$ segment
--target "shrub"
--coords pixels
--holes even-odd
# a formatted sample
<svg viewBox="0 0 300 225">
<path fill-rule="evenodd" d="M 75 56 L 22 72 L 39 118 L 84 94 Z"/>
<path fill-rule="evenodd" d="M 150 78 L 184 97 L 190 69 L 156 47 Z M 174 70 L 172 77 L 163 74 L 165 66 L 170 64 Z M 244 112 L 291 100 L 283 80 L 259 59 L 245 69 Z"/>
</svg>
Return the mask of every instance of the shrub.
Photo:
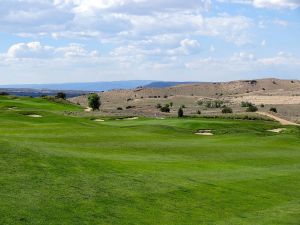
<svg viewBox="0 0 300 225">
<path fill-rule="evenodd" d="M 232 108 L 226 106 L 222 109 L 222 113 L 225 114 L 233 113 L 233 112 Z"/>
<path fill-rule="evenodd" d="M 173 102 L 170 102 L 169 105 L 171 107 L 173 107 Z"/>
<path fill-rule="evenodd" d="M 123 108 L 121 107 L 117 107 L 117 110 L 123 110 Z"/>
<path fill-rule="evenodd" d="M 132 98 L 128 98 L 127 101 L 127 102 L 132 101 L 134 100 Z"/>
<path fill-rule="evenodd" d="M 97 94 L 90 94 L 88 97 L 88 103 L 89 107 L 93 109 L 94 110 L 99 110 L 101 104 L 99 95 Z"/>
<path fill-rule="evenodd" d="M 164 98 L 168 98 L 168 96 L 166 95 L 164 95 Z"/>
<path fill-rule="evenodd" d="M 59 99 L 66 99 L 66 94 L 62 92 L 58 92 L 55 97 Z"/>
<path fill-rule="evenodd" d="M 250 102 L 241 102 L 241 107 L 250 107 L 254 105 Z"/>
<path fill-rule="evenodd" d="M 158 109 L 162 108 L 161 104 L 159 102 L 156 106 L 157 110 Z"/>
<path fill-rule="evenodd" d="M 256 106 L 252 105 L 250 105 L 247 109 L 246 111 L 249 112 L 254 112 L 258 111 L 258 108 Z"/>
<path fill-rule="evenodd" d="M 126 109 L 130 109 L 135 107 L 128 105 L 130 106 L 126 106 Z"/>
<path fill-rule="evenodd" d="M 196 102 L 198 103 L 197 104 L 200 106 L 201 106 L 205 103 L 201 100 L 200 100 Z"/>
<path fill-rule="evenodd" d="M 260 107 L 263 108 L 266 106 L 264 104 L 260 104 Z"/>
<path fill-rule="evenodd" d="M 169 105 L 167 104 L 159 109 L 161 110 L 159 111 L 169 113 L 170 111 Z"/>
<path fill-rule="evenodd" d="M 270 109 L 270 113 L 271 112 L 277 113 L 277 108 L 273 107 L 271 107 Z"/>
<path fill-rule="evenodd" d="M 221 108 L 221 106 L 222 106 L 224 102 L 220 100 L 216 100 L 214 101 L 207 101 L 205 106 L 208 108 Z"/>
<path fill-rule="evenodd" d="M 182 108 L 180 107 L 178 110 L 178 117 L 181 118 L 184 116 L 184 113 Z"/>
<path fill-rule="evenodd" d="M 0 96 L 8 96 L 9 94 L 10 93 L 4 92 L 0 92 Z"/>
<path fill-rule="evenodd" d="M 181 105 L 182 110 L 183 109 L 187 107 L 185 105 Z"/>
<path fill-rule="evenodd" d="M 201 111 L 199 110 L 198 109 L 196 113 L 199 115 L 201 114 Z"/>
</svg>

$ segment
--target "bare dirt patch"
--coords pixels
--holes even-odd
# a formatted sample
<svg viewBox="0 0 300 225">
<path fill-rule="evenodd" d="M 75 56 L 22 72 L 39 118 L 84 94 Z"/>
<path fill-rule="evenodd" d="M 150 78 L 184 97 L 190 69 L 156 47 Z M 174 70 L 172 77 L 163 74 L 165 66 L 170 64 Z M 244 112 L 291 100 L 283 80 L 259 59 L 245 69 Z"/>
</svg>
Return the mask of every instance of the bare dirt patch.
<svg viewBox="0 0 300 225">
<path fill-rule="evenodd" d="M 272 114 L 265 112 L 256 112 L 261 115 L 267 116 L 279 122 L 280 124 L 285 125 L 291 125 L 300 126 L 299 124 L 286 120 Z"/>
</svg>

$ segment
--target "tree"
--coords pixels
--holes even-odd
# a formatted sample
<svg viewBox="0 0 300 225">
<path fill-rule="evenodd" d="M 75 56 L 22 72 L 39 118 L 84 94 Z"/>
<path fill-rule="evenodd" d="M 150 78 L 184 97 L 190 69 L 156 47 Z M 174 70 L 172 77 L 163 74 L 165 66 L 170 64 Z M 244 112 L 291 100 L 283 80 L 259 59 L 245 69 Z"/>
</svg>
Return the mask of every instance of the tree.
<svg viewBox="0 0 300 225">
<path fill-rule="evenodd" d="M 89 107 L 93 109 L 94 110 L 99 110 L 101 104 L 99 95 L 95 94 L 90 94 L 88 97 L 88 103 Z"/>
<path fill-rule="evenodd" d="M 184 116 L 184 113 L 182 108 L 180 107 L 178 110 L 178 117 L 181 118 Z"/>
<path fill-rule="evenodd" d="M 223 108 L 222 111 L 223 114 L 233 113 L 233 112 L 232 108 L 226 106 L 226 107 Z"/>
<path fill-rule="evenodd" d="M 62 92 L 58 92 L 56 96 L 54 97 L 61 99 L 66 99 L 66 94 Z"/>
</svg>

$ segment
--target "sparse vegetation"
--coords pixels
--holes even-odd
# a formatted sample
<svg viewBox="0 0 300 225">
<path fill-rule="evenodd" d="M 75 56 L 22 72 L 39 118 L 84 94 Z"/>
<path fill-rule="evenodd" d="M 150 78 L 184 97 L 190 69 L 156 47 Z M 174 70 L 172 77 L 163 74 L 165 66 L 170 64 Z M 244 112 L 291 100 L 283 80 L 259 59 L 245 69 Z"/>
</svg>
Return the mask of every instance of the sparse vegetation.
<svg viewBox="0 0 300 225">
<path fill-rule="evenodd" d="M 156 106 L 157 110 L 158 109 L 162 108 L 162 106 L 159 102 Z"/>
<path fill-rule="evenodd" d="M 245 110 L 248 112 L 257 112 L 258 110 L 258 108 L 254 105 L 249 105 L 247 109 Z"/>
<path fill-rule="evenodd" d="M 216 100 L 212 101 L 207 101 L 205 104 L 206 107 L 209 108 L 221 108 L 224 103 L 222 100 Z"/>
<path fill-rule="evenodd" d="M 124 109 L 121 107 L 117 107 L 117 111 L 118 110 L 120 111 Z"/>
<path fill-rule="evenodd" d="M 224 114 L 226 114 L 233 113 L 233 112 L 232 108 L 231 108 L 227 106 L 225 106 L 222 110 L 221 112 Z"/>
<path fill-rule="evenodd" d="M 253 103 L 249 102 L 241 102 L 241 107 L 249 107 L 253 106 Z"/>
</svg>

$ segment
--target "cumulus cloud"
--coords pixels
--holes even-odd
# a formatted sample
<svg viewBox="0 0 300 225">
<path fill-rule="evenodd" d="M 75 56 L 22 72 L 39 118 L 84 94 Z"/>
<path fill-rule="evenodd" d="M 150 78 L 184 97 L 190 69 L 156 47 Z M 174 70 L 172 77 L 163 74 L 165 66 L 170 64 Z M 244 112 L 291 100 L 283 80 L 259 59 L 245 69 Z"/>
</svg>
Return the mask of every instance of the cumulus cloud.
<svg viewBox="0 0 300 225">
<path fill-rule="evenodd" d="M 8 49 L 7 53 L 3 54 L 5 56 L 9 59 L 40 59 L 38 60 L 53 58 L 84 58 L 99 57 L 98 51 L 92 50 L 94 51 L 89 51 L 84 48 L 84 46 L 77 44 L 69 44 L 68 46 L 55 48 L 47 45 L 43 45 L 39 42 L 31 42 L 27 43 L 18 43 L 13 45 Z"/>
</svg>

